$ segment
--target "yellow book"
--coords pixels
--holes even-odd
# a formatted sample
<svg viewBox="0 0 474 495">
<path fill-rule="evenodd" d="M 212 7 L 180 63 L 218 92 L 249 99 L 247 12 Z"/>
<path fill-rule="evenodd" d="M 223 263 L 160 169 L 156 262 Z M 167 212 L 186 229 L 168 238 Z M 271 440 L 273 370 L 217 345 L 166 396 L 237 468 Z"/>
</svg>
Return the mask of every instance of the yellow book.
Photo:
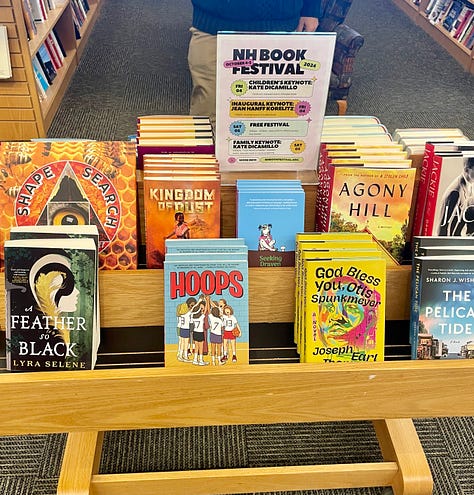
<svg viewBox="0 0 474 495">
<path fill-rule="evenodd" d="M 381 256 L 378 246 L 373 240 L 367 241 L 357 241 L 349 246 L 347 241 L 328 241 L 326 245 L 318 248 L 309 248 L 301 252 L 301 272 L 299 278 L 300 288 L 300 292 L 298 300 L 295 305 L 298 309 L 298 319 L 294 321 L 297 328 L 297 349 L 303 362 L 304 358 L 305 340 L 306 338 L 304 330 L 305 326 L 306 303 L 304 295 L 305 293 L 305 272 L 304 267 L 307 260 L 314 260 L 341 257 L 341 258 L 352 257 L 370 258 Z"/>
<path fill-rule="evenodd" d="M 304 362 L 367 362 L 382 361 L 384 357 L 386 282 L 386 270 L 384 261 L 379 258 L 353 258 L 312 259 L 304 261 L 305 279 L 304 293 L 305 305 L 305 335 Z"/>
</svg>

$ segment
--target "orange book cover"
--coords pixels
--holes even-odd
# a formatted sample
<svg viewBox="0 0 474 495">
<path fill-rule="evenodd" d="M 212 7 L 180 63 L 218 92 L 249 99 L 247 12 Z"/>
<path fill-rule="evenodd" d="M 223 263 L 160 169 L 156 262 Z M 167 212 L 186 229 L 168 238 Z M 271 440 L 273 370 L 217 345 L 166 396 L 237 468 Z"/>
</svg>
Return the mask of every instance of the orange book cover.
<svg viewBox="0 0 474 495">
<path fill-rule="evenodd" d="M 99 265 L 101 269 L 137 269 L 136 158 L 135 146 L 132 142 L 110 141 L 42 141 L 28 142 L 0 142 L 0 270 L 4 271 L 4 241 L 8 239 L 11 226 L 92 224 L 97 226 L 99 231 Z"/>
<path fill-rule="evenodd" d="M 147 268 L 163 268 L 165 249 L 165 240 L 175 238 L 184 240 L 195 238 L 218 238 L 220 234 L 220 179 L 217 175 L 187 176 L 175 176 L 167 174 L 144 176 L 144 201 Z"/>
</svg>

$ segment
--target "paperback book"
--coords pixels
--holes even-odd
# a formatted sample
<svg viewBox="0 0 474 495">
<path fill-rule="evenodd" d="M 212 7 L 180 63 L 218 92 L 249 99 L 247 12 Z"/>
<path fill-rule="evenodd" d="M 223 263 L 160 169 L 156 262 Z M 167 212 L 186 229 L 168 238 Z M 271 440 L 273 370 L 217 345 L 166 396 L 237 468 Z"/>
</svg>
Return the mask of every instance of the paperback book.
<svg viewBox="0 0 474 495">
<path fill-rule="evenodd" d="M 165 366 L 186 366 L 193 365 L 197 367 L 230 365 L 238 363 L 249 363 L 248 273 L 247 250 L 241 240 L 230 244 L 233 248 L 226 254 L 221 243 L 217 250 L 213 248 L 213 240 L 209 240 L 209 252 L 203 243 L 197 243 L 194 252 L 184 253 L 168 252 L 164 263 L 165 345 Z"/>
<path fill-rule="evenodd" d="M 7 369 L 14 371 L 45 371 L 93 369 L 96 361 L 99 326 L 97 307 L 97 246 L 92 238 L 65 238 L 57 240 L 51 239 L 39 239 L 9 240 L 5 243 L 6 343 Z"/>
<path fill-rule="evenodd" d="M 382 361 L 384 357 L 385 327 L 385 294 L 386 274 L 384 260 L 376 255 L 372 257 L 359 258 L 354 251 L 349 257 L 308 258 L 303 261 L 304 279 L 303 284 L 304 312 L 304 341 L 302 350 L 304 362 L 369 362 Z"/>
</svg>

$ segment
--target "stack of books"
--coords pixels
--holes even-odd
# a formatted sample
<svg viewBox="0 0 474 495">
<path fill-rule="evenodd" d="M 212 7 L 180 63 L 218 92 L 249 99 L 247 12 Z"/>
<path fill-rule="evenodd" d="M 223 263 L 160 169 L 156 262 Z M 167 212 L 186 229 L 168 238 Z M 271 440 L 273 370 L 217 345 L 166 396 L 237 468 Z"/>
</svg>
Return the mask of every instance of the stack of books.
<svg viewBox="0 0 474 495">
<path fill-rule="evenodd" d="M 237 219 L 236 226 L 236 236 L 244 239 L 249 248 L 249 266 L 268 267 L 294 266 L 295 244 L 295 234 L 304 230 L 305 193 L 300 180 L 253 180 L 237 179 L 236 184 L 237 189 L 236 198 Z"/>
<path fill-rule="evenodd" d="M 13 371 L 49 371 L 94 369 L 100 338 L 100 326 L 98 288 L 98 256 L 99 234 L 96 226 L 86 225 L 61 226 L 61 225 L 12 228 L 11 239 L 5 242 L 5 278 L 6 308 L 7 369 Z"/>
<path fill-rule="evenodd" d="M 301 362 L 335 362 L 380 361 L 384 360 L 385 324 L 385 304 L 386 266 L 384 257 L 378 246 L 368 234 L 360 233 L 302 233 L 297 235 L 295 300 L 295 341 Z"/>
<path fill-rule="evenodd" d="M 138 165 L 140 169 L 143 167 L 143 155 L 147 154 L 176 153 L 184 153 L 215 154 L 214 138 L 212 128 L 209 117 L 179 115 L 175 116 L 171 115 L 151 115 L 149 116 L 140 116 L 137 120 L 137 131 L 136 138 Z"/>
<path fill-rule="evenodd" d="M 248 270 L 247 249 L 242 239 L 230 238 L 231 239 L 166 240 L 166 257 L 164 265 L 165 343 L 165 366 L 177 366 L 216 367 L 224 365 L 249 364 Z"/>
<path fill-rule="evenodd" d="M 316 230 L 322 232 L 364 231 L 374 236 L 387 252 L 393 263 L 399 264 L 410 258 L 408 245 L 410 216 L 414 194 L 416 171 L 400 144 L 394 143 L 390 135 L 382 124 L 376 122 L 362 123 L 345 118 L 334 118 L 331 124 L 326 126 L 323 134 L 318 167 L 319 186 L 316 207 Z"/>
<path fill-rule="evenodd" d="M 220 188 L 221 184 L 217 161 L 213 155 L 187 154 L 145 154 L 143 158 L 143 183 L 145 228 L 146 262 L 148 268 L 163 268 L 166 239 L 175 238 L 184 240 L 208 238 L 216 238 L 220 236 Z"/>
<path fill-rule="evenodd" d="M 414 238 L 414 257 L 412 277 L 410 332 L 413 359 L 474 359 L 474 311 L 473 307 L 474 295 L 474 243 L 472 237 L 456 237 L 418 236 Z"/>
</svg>

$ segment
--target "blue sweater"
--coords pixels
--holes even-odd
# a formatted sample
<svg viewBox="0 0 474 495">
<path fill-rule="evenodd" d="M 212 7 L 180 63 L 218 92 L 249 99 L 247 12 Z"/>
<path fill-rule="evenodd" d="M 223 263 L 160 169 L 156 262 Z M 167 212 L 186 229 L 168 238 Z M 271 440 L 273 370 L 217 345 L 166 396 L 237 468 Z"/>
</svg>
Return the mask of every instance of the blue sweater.
<svg viewBox="0 0 474 495">
<path fill-rule="evenodd" d="M 301 16 L 320 18 L 320 0 L 192 0 L 193 8 L 193 26 L 201 31 L 211 34 L 215 34 L 219 31 L 290 31 L 295 31 Z"/>
</svg>

